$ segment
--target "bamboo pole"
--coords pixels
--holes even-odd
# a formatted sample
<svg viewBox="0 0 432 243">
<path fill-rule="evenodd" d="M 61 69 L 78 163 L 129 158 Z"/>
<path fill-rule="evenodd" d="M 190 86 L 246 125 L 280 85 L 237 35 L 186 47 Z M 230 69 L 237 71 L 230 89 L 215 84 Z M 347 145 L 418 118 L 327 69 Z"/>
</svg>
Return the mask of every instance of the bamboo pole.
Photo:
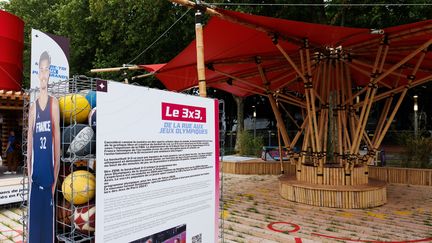
<svg viewBox="0 0 432 243">
<path fill-rule="evenodd" d="M 90 71 L 91 73 L 104 72 L 116 72 L 130 70 L 140 70 L 144 69 L 142 68 L 137 65 L 132 65 L 134 66 L 115 67 L 109 68 L 103 68 L 91 69 Z"/>
<path fill-rule="evenodd" d="M 355 64 L 361 65 L 368 68 L 372 68 L 373 66 L 364 62 L 361 61 L 357 59 L 352 59 L 352 64 L 348 64 L 354 66 L 353 64 Z M 393 75 L 399 77 L 405 78 L 406 76 L 397 72 L 391 72 L 390 75 Z M 381 66 L 379 68 L 380 70 L 387 71 L 387 69 L 384 69 L 382 65 L 383 65 L 384 62 L 382 62 Z M 388 54 L 388 48 L 387 48 L 385 50 Z M 362 69 L 361 70 L 365 72 L 367 72 Z"/>
<path fill-rule="evenodd" d="M 362 95 L 363 93 L 367 91 L 368 86 L 363 87 L 360 91 L 359 91 L 351 95 L 351 97 L 346 101 L 345 101 L 344 105 L 351 104 L 353 103 L 354 99 L 358 96 Z M 350 68 L 352 67 L 350 66 L 349 66 Z M 351 78 L 350 79 L 351 81 Z"/>
<path fill-rule="evenodd" d="M 410 85 L 413 81 L 413 79 L 409 79 L 408 83 L 400 96 L 397 103 L 392 112 L 384 128 L 381 132 L 380 137 L 379 137 L 374 145 L 374 149 L 377 149 L 380 145 L 385 135 L 393 120 L 395 115 L 399 108 L 410 86 Z M 413 71 L 411 76 L 414 77 L 418 70 L 426 55 L 426 53 L 427 49 L 424 49 L 423 53 L 421 54 Z M 432 39 L 430 39 L 427 43 L 432 43 Z M 426 48 L 429 46 L 426 46 L 422 45 L 422 47 Z"/>
<path fill-rule="evenodd" d="M 297 103 L 297 106 L 301 107 L 305 107 L 304 102 L 304 101 L 299 99 L 296 97 L 289 94 L 283 94 L 279 92 L 275 92 L 274 94 L 278 97 L 281 97 L 287 100 L 289 100 L 295 103 Z"/>
<path fill-rule="evenodd" d="M 146 77 L 155 75 L 155 72 L 152 72 L 150 73 L 139 75 L 132 77 L 132 80 L 138 79 Z"/>
<path fill-rule="evenodd" d="M 376 83 L 382 80 L 386 77 L 391 73 L 410 60 L 419 53 L 426 48 L 428 48 L 432 43 L 432 38 L 431 38 L 410 54 L 394 65 L 376 79 L 373 81 Z"/>
<path fill-rule="evenodd" d="M 405 87 L 403 86 L 401 86 L 399 87 L 389 91 L 387 91 L 378 95 L 374 98 L 374 102 L 376 102 L 389 97 L 392 95 L 394 95 L 403 92 L 403 91 Z M 432 74 L 421 79 L 415 81 L 411 83 L 410 88 L 411 88 L 424 84 L 428 82 L 432 79 Z M 360 106 L 364 103 L 362 102 L 359 103 L 353 106 L 357 107 Z"/>
<path fill-rule="evenodd" d="M 327 73 L 327 82 L 325 92 L 326 90 L 326 102 L 327 100 L 326 108 L 327 106 L 326 113 L 324 119 L 324 136 L 323 141 L 324 145 L 323 148 L 324 154 L 323 163 L 325 163 L 327 158 L 326 156 L 327 150 L 328 137 L 329 127 L 329 111 L 328 104 L 329 106 L 329 101 L 331 97 L 330 95 L 331 85 L 330 81 L 331 81 L 332 68 L 332 64 L 333 60 L 331 58 L 329 61 L 328 59 L 328 63 L 327 68 L 328 66 Z"/>
<path fill-rule="evenodd" d="M 305 135 L 303 140 L 303 144 L 301 154 L 302 152 L 301 159 L 301 164 L 303 165 L 305 162 L 306 152 L 309 146 L 310 135 L 311 129 L 310 131 L 310 126 L 307 126 Z M 307 123 L 311 122 L 310 121 L 309 118 Z"/>
<path fill-rule="evenodd" d="M 352 86 L 352 82 L 350 72 L 350 66 L 344 63 L 345 70 L 346 70 L 345 74 L 346 74 L 347 83 L 348 103 L 346 102 L 345 101 L 344 105 L 349 105 L 348 116 L 348 117 L 350 121 L 350 132 L 351 136 L 350 145 L 350 149 L 351 151 L 352 144 L 351 142 L 354 136 L 354 131 L 355 123 L 354 119 L 355 111 L 353 108 L 353 101 Z"/>
<path fill-rule="evenodd" d="M 373 138 L 372 143 L 375 143 L 377 137 L 381 136 L 379 135 L 381 131 L 384 124 L 386 118 L 390 109 L 391 104 L 393 100 L 393 96 L 392 96 L 388 98 L 387 98 L 385 102 L 384 108 L 379 119 L 379 121 L 375 130 L 375 133 Z"/>
<path fill-rule="evenodd" d="M 340 70 L 339 69 L 339 60 L 335 60 L 335 76 L 336 94 L 337 114 L 337 133 L 338 157 L 338 161 L 341 166 L 343 165 L 343 162 L 340 156 L 343 154 L 343 146 L 342 131 L 341 110 L 340 104 L 341 104 L 340 90 L 341 90 Z"/>
<path fill-rule="evenodd" d="M 376 87 L 373 86 L 378 82 L 378 80 L 373 78 L 373 76 L 372 76 L 370 82 L 371 85 L 368 85 L 367 92 L 361 112 L 359 120 L 359 122 L 357 125 L 353 143 L 350 152 L 350 154 L 355 154 L 358 152 L 358 148 L 360 144 L 361 135 L 362 131 L 366 125 L 372 103 L 370 100 L 373 100 L 376 91 Z M 384 39 L 382 39 L 382 41 L 378 49 L 375 60 L 373 68 L 371 74 L 375 75 L 378 67 L 381 56 L 383 46 L 384 42 L 383 44 Z M 384 57 L 383 60 L 385 59 Z"/>
<path fill-rule="evenodd" d="M 195 23 L 196 45 L 196 49 L 197 75 L 198 79 L 199 93 L 201 97 L 207 97 L 206 85 L 205 68 L 204 48 L 203 29 L 202 18 L 203 20 L 203 14 L 204 14 L 202 10 L 198 8 L 195 13 Z"/>
<path fill-rule="evenodd" d="M 351 148 L 350 134 L 348 132 L 348 123 L 347 118 L 349 117 L 348 110 L 347 108 L 346 110 L 346 105 L 343 105 L 346 99 L 348 91 L 348 87 L 351 85 L 346 77 L 345 73 L 346 73 L 345 63 L 341 61 L 340 62 L 340 72 L 341 72 L 340 76 L 342 80 L 341 82 L 341 86 L 342 96 L 341 105 L 344 109 L 342 113 L 342 126 L 344 130 L 343 134 L 344 140 L 344 150 L 350 150 Z M 344 163 L 346 162 L 345 160 Z"/>
<path fill-rule="evenodd" d="M 288 110 L 287 110 L 283 104 L 280 104 L 281 107 L 286 113 L 290 119 L 295 125 L 299 130 L 300 128 L 300 127 L 297 122 L 292 116 Z"/>
<path fill-rule="evenodd" d="M 277 122 L 277 127 L 280 129 L 285 146 L 287 146 L 290 144 L 290 140 L 284 123 L 280 113 L 277 106 L 276 102 L 272 94 L 268 94 L 267 96 L 269 100 L 274 114 Z"/>
<path fill-rule="evenodd" d="M 263 96 L 264 96 L 268 95 L 263 92 L 260 92 L 250 89 L 239 86 L 238 85 L 233 83 L 232 85 L 241 90 L 255 94 Z"/>
<path fill-rule="evenodd" d="M 432 30 L 432 26 L 430 24 L 425 26 L 417 28 L 409 29 L 392 35 L 388 35 L 388 40 L 391 41 L 397 41 L 405 38 L 406 37 L 413 37 L 419 34 L 424 34 L 426 30 L 428 32 Z M 375 44 L 380 42 L 380 39 L 376 38 L 378 39 L 374 39 L 360 43 L 352 45 L 346 46 L 346 49 L 352 49 L 359 48 L 370 45 L 371 44 Z"/>
<path fill-rule="evenodd" d="M 350 63 L 348 63 L 351 67 L 352 68 L 356 70 L 360 73 L 366 75 L 364 76 L 370 77 L 370 73 L 365 70 L 360 68 L 357 66 Z M 390 89 L 394 88 L 390 85 L 382 81 L 380 81 L 379 84 L 381 84 L 381 85 Z M 393 74 L 394 74 L 394 72 L 390 73 Z"/>
<path fill-rule="evenodd" d="M 253 23 L 240 19 L 220 13 L 220 12 L 213 8 L 208 5 L 200 4 L 202 3 L 197 3 L 187 0 L 168 0 L 171 2 L 177 3 L 184 6 L 195 9 L 201 9 L 206 13 L 207 13 L 212 16 L 217 16 L 222 19 L 248 27 L 255 30 L 263 32 L 269 35 L 274 34 L 274 30 L 266 27 L 257 25 Z M 293 36 L 289 36 L 281 35 L 281 38 L 282 36 L 284 40 L 291 42 L 296 45 L 301 45 L 302 41 L 302 39 Z M 319 47 L 320 45 L 316 43 L 312 43 L 314 47 Z"/>
<path fill-rule="evenodd" d="M 258 77 L 260 75 L 259 72 L 258 73 L 254 67 L 253 69 L 247 70 L 242 70 L 240 74 L 235 77 L 242 79 Z M 287 67 L 285 62 L 283 65 L 281 63 L 278 67 L 278 65 L 274 65 L 265 69 L 269 72 L 274 72 L 287 70 L 291 70 L 291 68 Z M 225 82 L 225 78 L 217 77 L 213 79 L 207 79 L 207 82 Z M 214 68 L 215 63 L 213 61 L 212 65 L 208 65 L 205 67 L 212 71 L 215 71 Z M 234 74 L 230 74 L 234 76 L 237 74 L 235 73 Z M 292 72 L 293 75 L 296 72 Z M 250 63 L 251 62 L 247 63 L 250 64 Z"/>
<path fill-rule="evenodd" d="M 324 121 L 326 113 L 327 102 L 323 102 L 326 101 L 326 97 L 324 91 L 323 91 L 326 86 L 325 78 L 326 72 L 325 74 L 326 70 L 325 69 L 327 68 L 325 64 L 321 64 L 319 69 L 319 73 L 317 74 L 318 78 L 317 76 L 318 81 L 316 82 L 322 83 L 320 87 L 320 93 L 323 99 L 322 103 L 321 101 L 320 116 L 318 122 L 318 140 L 320 144 L 321 148 L 322 148 L 323 144 L 322 138 L 323 136 L 323 131 Z"/>
<path fill-rule="evenodd" d="M 276 95 L 278 100 L 279 100 L 285 103 L 295 106 L 302 108 L 305 108 L 305 105 L 301 104 L 303 105 L 299 105 L 299 104 L 283 98 L 284 97 L 281 97 L 277 95 Z"/>
<path fill-rule="evenodd" d="M 282 47 L 281 47 L 279 43 L 275 42 L 275 45 L 278 49 L 283 55 L 289 63 L 294 69 L 300 77 L 303 80 L 304 84 L 308 84 L 309 82 L 303 74 L 298 68 L 297 66 L 292 60 Z M 308 114 L 312 114 L 311 107 L 311 103 L 308 90 L 307 92 L 305 87 L 306 107 L 307 112 Z M 309 126 L 312 132 L 311 134 L 313 137 L 313 132 L 314 130 L 312 126 L 313 126 L 313 120 L 311 115 L 309 115 Z M 313 151 L 315 152 L 316 150 L 314 138 L 312 138 L 311 142 Z"/>
<path fill-rule="evenodd" d="M 278 134 L 278 146 L 279 152 L 280 166 L 281 174 L 284 174 L 283 159 L 282 147 L 281 142 L 280 130 L 279 126 L 277 130 Z M 286 146 L 288 146 L 287 144 Z"/>
<path fill-rule="evenodd" d="M 275 45 L 277 48 L 282 54 L 288 62 L 293 68 L 299 76 L 303 81 L 303 82 L 307 83 L 308 81 L 301 71 L 299 70 L 297 66 L 293 61 L 289 55 L 287 54 L 283 48 L 279 43 L 275 42 Z"/>
<path fill-rule="evenodd" d="M 227 73 L 214 69 L 213 71 L 217 73 L 227 77 L 244 84 L 248 86 L 250 86 L 265 92 L 267 92 L 267 88 L 266 90 L 265 88 L 240 78 Z"/>
<path fill-rule="evenodd" d="M 312 86 L 308 90 L 310 93 L 310 97 L 311 101 L 310 102 L 312 114 L 313 121 L 313 125 L 314 131 L 313 129 L 314 134 L 316 150 L 314 152 L 320 153 L 321 151 L 321 146 L 318 139 L 319 139 L 317 122 L 315 104 L 315 90 L 313 87 L 313 83 Z M 310 82 L 312 78 L 310 55 L 309 45 L 308 40 L 305 41 L 306 53 L 306 63 L 307 71 L 309 82 Z M 322 163 L 320 165 L 322 168 Z"/>
<path fill-rule="evenodd" d="M 269 98 L 277 121 L 278 135 L 279 151 L 279 155 L 281 163 L 281 169 L 282 175 L 284 172 L 283 167 L 282 156 L 282 152 L 280 140 L 280 133 L 283 132 L 284 140 L 284 147 L 288 147 L 290 145 L 290 141 L 286 130 L 285 125 L 279 111 L 277 102 L 275 102 L 273 95 L 269 94 Z M 262 68 L 260 60 L 257 59 L 257 66 L 264 86 L 267 90 L 268 93 L 270 93 L 270 83 L 266 77 L 264 69 Z"/>
<path fill-rule="evenodd" d="M 304 131 L 306 126 L 307 126 L 308 119 L 305 119 L 302 124 L 299 130 L 296 134 L 291 143 L 290 146 L 291 149 L 295 147 L 295 145 L 303 132 Z"/>
<path fill-rule="evenodd" d="M 299 52 L 300 58 L 300 65 L 302 74 L 306 74 L 305 69 L 305 65 L 303 53 L 303 48 L 300 48 Z"/>
</svg>

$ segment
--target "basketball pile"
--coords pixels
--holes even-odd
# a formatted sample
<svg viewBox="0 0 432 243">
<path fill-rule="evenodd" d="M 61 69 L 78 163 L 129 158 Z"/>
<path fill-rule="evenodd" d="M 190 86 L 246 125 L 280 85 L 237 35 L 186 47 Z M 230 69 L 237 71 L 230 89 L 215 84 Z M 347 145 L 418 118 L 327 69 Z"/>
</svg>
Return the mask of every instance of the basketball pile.
<svg viewBox="0 0 432 243">
<path fill-rule="evenodd" d="M 66 162 L 62 164 L 59 177 L 59 184 L 63 198 L 59 197 L 57 204 L 57 220 L 68 227 L 63 227 L 64 230 L 71 230 L 74 228 L 86 234 L 94 233 L 95 227 L 95 205 L 94 201 L 96 185 L 95 171 L 96 167 L 96 162 L 94 158 L 96 153 L 96 95 L 95 91 L 84 90 L 77 94 L 69 94 L 59 98 L 60 117 L 64 126 L 61 137 L 62 141 L 62 156 Z"/>
</svg>

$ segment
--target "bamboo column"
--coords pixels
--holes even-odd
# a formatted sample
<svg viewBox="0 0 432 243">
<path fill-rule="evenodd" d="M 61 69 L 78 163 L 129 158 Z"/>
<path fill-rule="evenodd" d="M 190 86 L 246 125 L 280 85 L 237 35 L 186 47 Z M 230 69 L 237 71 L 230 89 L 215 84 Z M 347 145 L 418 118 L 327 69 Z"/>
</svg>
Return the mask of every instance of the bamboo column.
<svg viewBox="0 0 432 243">
<path fill-rule="evenodd" d="M 283 143 L 284 141 L 285 146 L 287 146 L 290 144 L 290 140 L 284 123 L 281 115 L 278 108 L 275 100 L 272 94 L 268 94 L 267 96 L 269 100 L 274 114 L 277 122 L 277 126 L 280 130 L 282 135 Z"/>
<path fill-rule="evenodd" d="M 304 44 L 306 52 L 306 63 L 308 80 L 310 84 L 308 86 L 308 90 L 305 90 L 305 92 L 309 91 L 311 110 L 312 114 L 313 128 L 313 136 L 315 140 L 316 149 L 314 154 L 315 156 L 320 154 L 321 152 L 321 145 L 319 141 L 319 135 L 317 119 L 316 114 L 315 100 L 316 94 L 314 87 L 313 87 L 311 67 L 310 52 L 310 48 L 308 39 L 305 39 Z M 322 182 L 323 166 L 323 162 L 320 158 L 319 160 L 319 164 L 318 173 L 319 174 L 321 179 L 320 179 Z"/>
<path fill-rule="evenodd" d="M 355 155 L 358 151 L 358 149 L 360 142 L 362 131 L 366 125 L 372 103 L 370 100 L 373 100 L 376 90 L 376 82 L 374 82 L 376 76 L 376 72 L 378 67 L 381 56 L 382 50 L 384 44 L 384 40 L 382 40 L 380 45 L 377 51 L 374 64 L 372 71 L 372 75 L 371 79 L 367 88 L 366 95 L 364 101 L 363 107 L 362 107 L 359 119 L 354 136 L 350 153 L 351 155 Z"/>
<path fill-rule="evenodd" d="M 377 149 L 380 145 L 396 114 L 411 84 L 415 79 L 415 75 L 424 59 L 428 50 L 428 46 L 432 43 L 432 39 L 425 43 L 428 44 L 420 46 L 426 49 L 420 49 L 423 50 L 413 70 L 411 75 L 408 78 L 408 83 L 405 87 L 397 102 L 397 103 L 392 112 L 384 128 L 381 132 L 380 135 L 376 141 L 375 140 L 374 148 Z M 416 55 L 410 55 L 412 59 Z M 419 51 L 415 50 L 417 51 L 412 52 L 417 54 Z"/>
<path fill-rule="evenodd" d="M 284 174 L 283 159 L 283 152 L 281 142 L 280 128 L 277 129 L 278 137 L 278 146 L 279 152 L 280 166 L 281 174 Z"/>
<path fill-rule="evenodd" d="M 199 93 L 201 97 L 207 97 L 206 86 L 205 70 L 204 51 L 203 30 L 203 26 L 202 22 L 203 18 L 203 11 L 201 8 L 197 8 L 195 14 L 195 24 L 196 42 L 197 64 L 197 68 L 199 87 Z M 201 2 L 200 0 L 199 0 L 197 0 L 197 3 L 198 7 Z"/>
<path fill-rule="evenodd" d="M 290 144 L 290 140 L 283 120 L 281 115 L 277 104 L 276 101 L 271 93 L 270 88 L 270 83 L 267 78 L 265 74 L 264 70 L 261 65 L 261 59 L 258 57 L 256 57 L 256 62 L 262 81 L 265 88 L 268 94 L 267 96 L 268 96 L 273 112 L 277 121 L 278 132 L 279 131 L 280 131 L 282 135 L 285 147 L 288 147 Z"/>
</svg>

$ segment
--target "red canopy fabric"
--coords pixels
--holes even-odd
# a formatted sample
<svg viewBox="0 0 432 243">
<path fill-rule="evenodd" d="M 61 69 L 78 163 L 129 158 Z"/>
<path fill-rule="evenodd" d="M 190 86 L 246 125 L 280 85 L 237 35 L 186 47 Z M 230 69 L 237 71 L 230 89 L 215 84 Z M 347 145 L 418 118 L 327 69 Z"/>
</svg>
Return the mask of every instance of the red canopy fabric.
<svg viewBox="0 0 432 243">
<path fill-rule="evenodd" d="M 222 14 L 245 24 L 236 23 L 213 16 L 204 29 L 204 43 L 207 86 L 223 90 L 242 97 L 262 92 L 264 86 L 257 67 L 257 62 L 260 62 L 270 83 L 270 89 L 274 91 L 282 87 L 299 92 L 303 92 L 303 83 L 298 81 L 298 75 L 272 42 L 272 34 L 276 33 L 279 37 L 279 43 L 300 68 L 300 60 L 299 51 L 303 46 L 303 41 L 306 37 L 310 44 L 312 53 L 326 53 L 331 48 L 341 47 L 349 56 L 348 63 L 358 68 L 351 68 L 351 75 L 354 85 L 364 86 L 369 82 L 372 68 L 382 34 L 371 34 L 371 29 L 341 27 L 300 22 L 248 14 L 218 9 Z M 388 38 L 390 47 L 383 70 L 391 67 L 421 45 L 432 38 L 432 20 L 383 29 Z M 156 76 L 170 90 L 179 91 L 197 86 L 196 53 L 195 40 L 185 49 L 169 62 L 155 69 L 146 69 L 156 71 Z M 406 84 L 406 79 L 400 80 L 401 74 L 406 76 L 410 74 L 416 64 L 416 57 L 382 81 L 392 87 Z M 432 66 L 432 54 L 428 52 L 416 77 L 421 78 L 431 74 Z M 246 82 L 235 81 L 234 86 L 230 75 L 241 79 Z M 258 28 L 267 30 L 266 32 L 258 30 Z"/>
<path fill-rule="evenodd" d="M 22 61 L 24 44 L 24 22 L 17 17 L 0 9 L 0 90 L 21 90 L 23 65 Z"/>
</svg>

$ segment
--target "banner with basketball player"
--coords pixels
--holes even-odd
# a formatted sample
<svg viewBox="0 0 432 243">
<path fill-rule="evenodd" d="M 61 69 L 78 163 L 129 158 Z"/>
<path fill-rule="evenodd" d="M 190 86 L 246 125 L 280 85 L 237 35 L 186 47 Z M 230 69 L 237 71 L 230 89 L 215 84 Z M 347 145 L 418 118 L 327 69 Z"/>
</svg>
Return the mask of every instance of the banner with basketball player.
<svg viewBox="0 0 432 243">
<path fill-rule="evenodd" d="M 216 242 L 218 237 L 219 166 L 218 129 L 218 101 L 199 97 L 100 80 L 97 84 L 97 144 L 96 155 L 98 166 L 96 173 L 96 242 L 165 242 L 170 243 L 185 242 Z"/>
<path fill-rule="evenodd" d="M 32 28 L 31 35 L 31 67 L 30 65 L 31 73 L 30 78 L 31 84 L 31 88 L 39 88 L 40 72 L 44 70 L 41 69 L 40 62 L 42 56 L 48 56 L 49 60 L 49 66 L 45 67 L 49 73 L 49 84 L 61 81 L 67 80 L 69 77 L 69 64 L 68 60 L 69 56 L 69 39 L 64 37 L 46 33 Z M 66 87 L 62 87 L 67 90 Z"/>
</svg>

